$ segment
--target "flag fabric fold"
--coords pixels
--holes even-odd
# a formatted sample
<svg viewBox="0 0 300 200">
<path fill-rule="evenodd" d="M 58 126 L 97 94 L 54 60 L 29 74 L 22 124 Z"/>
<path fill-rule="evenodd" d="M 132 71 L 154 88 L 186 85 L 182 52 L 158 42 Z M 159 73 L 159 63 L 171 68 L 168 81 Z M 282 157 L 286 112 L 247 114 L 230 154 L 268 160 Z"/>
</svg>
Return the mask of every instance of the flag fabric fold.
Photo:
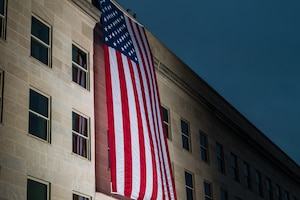
<svg viewBox="0 0 300 200">
<path fill-rule="evenodd" d="M 117 6 L 108 0 L 99 0 L 100 9 L 102 13 L 101 21 L 103 25 L 104 39 L 104 48 L 108 120 L 112 192 L 124 196 L 134 199 L 158 200 L 163 199 L 176 199 L 176 195 L 172 173 L 166 137 L 162 119 L 161 109 L 153 60 L 144 27 L 139 24 L 133 19 L 120 10 Z"/>
</svg>

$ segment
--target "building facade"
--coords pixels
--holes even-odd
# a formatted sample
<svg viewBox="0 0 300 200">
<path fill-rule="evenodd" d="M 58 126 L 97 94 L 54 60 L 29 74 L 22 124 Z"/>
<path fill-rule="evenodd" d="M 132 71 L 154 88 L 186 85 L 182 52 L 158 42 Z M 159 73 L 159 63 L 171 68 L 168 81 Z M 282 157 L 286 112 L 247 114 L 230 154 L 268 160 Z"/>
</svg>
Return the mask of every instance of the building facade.
<svg viewBox="0 0 300 200">
<path fill-rule="evenodd" d="M 109 148 L 107 138 L 107 126 L 103 45 L 103 39 L 100 21 L 100 12 L 95 1 L 87 0 L 0 0 L 0 38 L 0 183 L 0 199 L 19 200 L 45 199 L 49 200 L 70 199 L 76 200 L 97 199 L 126 199 L 110 193 Z M 176 190 L 178 199 L 241 199 L 245 200 L 262 199 L 300 200 L 300 170 L 299 166 L 207 84 L 158 40 L 151 33 L 147 32 L 148 38 L 154 58 L 165 126 L 167 131 L 168 143 Z"/>
</svg>

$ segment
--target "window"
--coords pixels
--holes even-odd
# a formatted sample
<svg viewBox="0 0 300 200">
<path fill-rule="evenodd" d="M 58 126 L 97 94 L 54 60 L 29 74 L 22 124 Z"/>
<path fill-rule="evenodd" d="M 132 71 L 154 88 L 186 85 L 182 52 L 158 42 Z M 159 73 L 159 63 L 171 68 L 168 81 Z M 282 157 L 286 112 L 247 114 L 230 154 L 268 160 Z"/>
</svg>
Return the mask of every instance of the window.
<svg viewBox="0 0 300 200">
<path fill-rule="evenodd" d="M 221 200 L 228 200 L 228 191 L 225 190 L 221 188 L 220 194 L 221 192 L 220 197 L 221 195 Z"/>
<path fill-rule="evenodd" d="M 82 196 L 77 194 L 73 194 L 73 200 L 90 200 L 90 198 L 88 197 Z"/>
<path fill-rule="evenodd" d="M 246 188 L 251 189 L 252 189 L 251 178 L 250 171 L 250 167 L 248 163 L 244 162 L 243 168 L 244 174 L 244 179 Z"/>
<path fill-rule="evenodd" d="M 36 180 L 37 179 L 27 179 L 27 200 L 49 200 L 49 183 L 44 182 Z"/>
<path fill-rule="evenodd" d="M 187 122 L 183 120 L 181 120 L 181 124 L 182 140 L 182 144 L 183 148 L 189 151 L 191 151 L 190 146 L 190 139 L 189 126 Z"/>
<path fill-rule="evenodd" d="M 76 45 L 72 44 L 72 81 L 73 81 L 81 86 L 86 89 L 89 89 L 89 81 L 88 83 L 89 78 L 88 67 L 87 62 L 88 64 L 88 58 L 87 53 L 86 53 L 78 47 Z"/>
<path fill-rule="evenodd" d="M 212 200 L 212 188 L 211 183 L 207 183 L 209 182 L 204 181 L 204 188 L 205 200 Z"/>
<path fill-rule="evenodd" d="M 201 159 L 206 162 L 208 162 L 209 159 L 207 158 L 209 158 L 208 153 L 208 144 L 207 135 L 201 132 L 200 133 L 200 141 L 201 155 Z"/>
<path fill-rule="evenodd" d="M 48 66 L 51 66 L 51 60 L 50 62 L 51 54 L 51 26 L 47 25 L 38 19 L 36 17 L 32 16 L 31 33 L 31 56 L 35 58 L 43 63 Z"/>
<path fill-rule="evenodd" d="M 39 93 L 36 91 L 32 89 L 30 89 L 29 100 L 29 133 L 37 137 L 46 141 L 50 142 L 50 98 L 44 95 Z"/>
<path fill-rule="evenodd" d="M 88 118 L 82 116 L 74 112 L 72 112 L 72 131 L 73 153 L 75 153 L 85 158 L 88 158 L 89 160 L 90 143 L 89 138 L 89 122 Z"/>
<path fill-rule="evenodd" d="M 216 142 L 216 146 L 217 162 L 217 167 L 220 172 L 225 173 L 224 158 L 223 146 L 221 144 L 217 143 Z"/>
<path fill-rule="evenodd" d="M 290 192 L 286 191 L 284 193 L 284 200 L 290 200 L 289 193 Z"/>
<path fill-rule="evenodd" d="M 0 0 L 0 38 L 5 39 L 6 35 L 6 14 L 7 0 Z"/>
<path fill-rule="evenodd" d="M 280 186 L 276 184 L 275 187 L 275 192 L 276 200 L 281 200 L 282 199 L 281 196 L 281 190 Z"/>
<path fill-rule="evenodd" d="M 273 194 L 271 180 L 268 178 L 266 178 L 266 183 L 267 195 L 267 199 L 269 200 L 273 200 Z"/>
<path fill-rule="evenodd" d="M 257 191 L 260 196 L 263 196 L 263 192 L 262 183 L 261 173 L 260 172 L 256 170 L 255 175 L 256 181 Z"/>
<path fill-rule="evenodd" d="M 169 120 L 169 110 L 167 108 L 163 107 L 162 106 L 163 120 L 163 121 L 166 133 L 166 137 L 169 139 L 171 139 L 170 134 L 169 125 L 170 127 Z"/>
<path fill-rule="evenodd" d="M 4 82 L 4 73 L 0 68 L 0 123 L 2 123 L 2 119 L 3 105 L 3 98 Z"/>
<path fill-rule="evenodd" d="M 239 177 L 238 168 L 237 156 L 235 154 L 231 153 L 230 156 L 231 165 L 232 171 L 232 176 L 233 180 L 238 181 L 239 181 Z"/>
<path fill-rule="evenodd" d="M 186 199 L 189 200 L 193 200 L 194 198 L 194 186 L 193 175 L 190 173 L 186 171 L 185 172 L 185 179 L 186 195 Z"/>
</svg>

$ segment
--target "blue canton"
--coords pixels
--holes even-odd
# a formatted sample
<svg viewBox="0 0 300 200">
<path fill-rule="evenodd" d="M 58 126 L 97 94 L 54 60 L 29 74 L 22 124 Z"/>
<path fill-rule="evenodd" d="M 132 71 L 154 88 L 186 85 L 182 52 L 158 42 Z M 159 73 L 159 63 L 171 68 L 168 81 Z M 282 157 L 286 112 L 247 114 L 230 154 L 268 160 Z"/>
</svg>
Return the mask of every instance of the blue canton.
<svg viewBox="0 0 300 200">
<path fill-rule="evenodd" d="M 123 54 L 128 57 L 133 61 L 137 63 L 138 60 L 136 54 L 130 35 L 127 28 L 125 20 L 124 15 L 114 4 L 109 1 L 111 0 L 99 0 L 100 7 L 102 12 L 102 22 L 104 29 L 104 39 L 105 44 L 117 50 Z"/>
</svg>

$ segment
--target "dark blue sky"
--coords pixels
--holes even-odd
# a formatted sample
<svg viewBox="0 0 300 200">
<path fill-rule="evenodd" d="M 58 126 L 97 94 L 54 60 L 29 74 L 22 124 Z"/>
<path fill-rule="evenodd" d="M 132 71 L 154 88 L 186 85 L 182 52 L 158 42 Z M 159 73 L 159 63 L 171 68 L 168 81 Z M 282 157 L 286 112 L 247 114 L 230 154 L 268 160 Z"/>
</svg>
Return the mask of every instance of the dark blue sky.
<svg viewBox="0 0 300 200">
<path fill-rule="evenodd" d="M 199 0 L 183 1 L 175 0 L 171 1 L 151 0 L 117 0 L 125 9 L 130 8 L 132 14 L 136 12 L 138 21 L 142 24 L 155 36 L 190 67 L 250 121 L 295 161 L 300 164 L 300 48 L 300 0 L 253 0 L 249 1 L 231 0 Z"/>
</svg>

